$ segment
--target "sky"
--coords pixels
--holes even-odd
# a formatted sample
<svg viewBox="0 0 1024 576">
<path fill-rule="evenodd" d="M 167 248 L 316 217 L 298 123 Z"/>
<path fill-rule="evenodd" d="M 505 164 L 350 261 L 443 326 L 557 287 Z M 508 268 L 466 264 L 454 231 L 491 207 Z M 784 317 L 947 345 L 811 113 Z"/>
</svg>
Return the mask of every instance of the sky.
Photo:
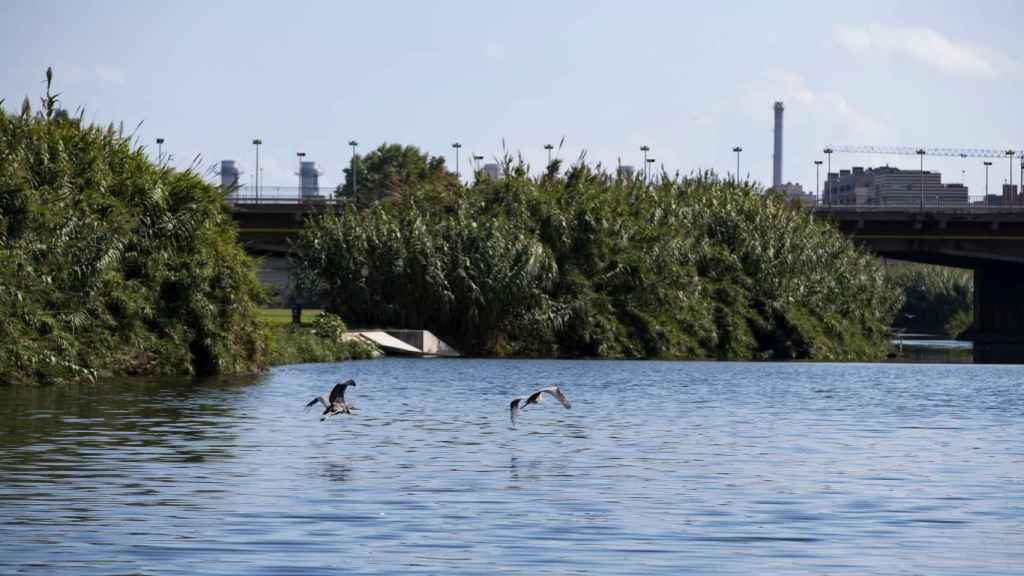
<svg viewBox="0 0 1024 576">
<path fill-rule="evenodd" d="M 826 146 L 867 145 L 1024 149 L 1024 117 L 1019 112 L 1024 79 L 1019 7 L 1013 0 L 840 2 L 534 1 L 397 1 L 351 2 L 0 0 L 0 97 L 7 112 L 17 110 L 26 95 L 38 104 L 46 66 L 52 66 L 63 106 L 98 124 L 121 123 L 155 156 L 158 136 L 173 164 L 185 168 L 198 156 L 204 169 L 226 158 L 240 162 L 248 183 L 255 169 L 254 137 L 263 139 L 260 162 L 265 186 L 296 186 L 297 151 L 318 163 L 323 185 L 341 182 L 355 139 L 362 154 L 382 143 L 411 144 L 454 163 L 453 142 L 461 142 L 461 172 L 466 178 L 473 153 L 492 161 L 506 152 L 522 155 L 536 173 L 546 164 L 544 144 L 565 142 L 558 156 L 574 162 L 584 150 L 589 163 L 641 165 L 640 145 L 669 173 L 711 169 L 727 175 L 735 172 L 734 146 L 742 146 L 740 174 L 771 184 L 773 101 L 785 102 L 784 178 L 815 191 L 815 165 Z M 984 193 L 983 160 L 927 157 L 925 168 L 942 170 L 944 182 L 965 180 L 973 195 Z M 832 155 L 832 169 L 886 164 L 916 169 L 917 156 Z M 1009 178 L 1009 162 L 998 159 L 991 169 L 991 187 Z"/>
</svg>

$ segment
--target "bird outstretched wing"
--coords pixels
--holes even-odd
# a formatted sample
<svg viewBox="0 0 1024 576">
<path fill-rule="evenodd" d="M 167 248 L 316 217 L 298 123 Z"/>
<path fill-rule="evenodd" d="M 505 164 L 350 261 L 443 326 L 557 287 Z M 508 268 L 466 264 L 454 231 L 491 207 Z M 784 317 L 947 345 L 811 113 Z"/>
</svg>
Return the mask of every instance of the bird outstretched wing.
<svg viewBox="0 0 1024 576">
<path fill-rule="evenodd" d="M 324 405 L 324 407 L 329 407 L 329 404 L 327 400 L 324 396 L 318 396 L 306 404 L 305 407 L 307 410 L 318 402 Z"/>
<path fill-rule="evenodd" d="M 331 404 L 338 400 L 344 402 L 345 398 L 345 391 L 347 387 L 356 385 L 353 379 L 348 379 L 350 380 L 336 384 L 330 393 L 329 402 Z"/>
<path fill-rule="evenodd" d="M 510 404 L 510 412 L 511 422 L 514 429 L 515 426 L 516 418 L 518 414 L 520 404 L 523 399 L 524 398 L 520 397 L 512 400 Z"/>
<path fill-rule="evenodd" d="M 539 401 L 541 394 L 545 393 L 549 394 L 555 398 L 567 409 L 571 408 L 571 404 L 565 396 L 557 386 L 549 386 L 538 390 L 531 394 L 528 400 L 528 403 L 535 403 Z"/>
</svg>

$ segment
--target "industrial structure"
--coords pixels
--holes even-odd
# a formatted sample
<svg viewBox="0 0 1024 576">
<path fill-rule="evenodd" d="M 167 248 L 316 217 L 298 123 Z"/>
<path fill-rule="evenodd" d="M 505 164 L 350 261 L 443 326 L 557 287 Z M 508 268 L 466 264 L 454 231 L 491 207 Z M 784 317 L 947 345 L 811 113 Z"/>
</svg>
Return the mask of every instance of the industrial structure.
<svg viewBox="0 0 1024 576">
<path fill-rule="evenodd" d="M 300 169 L 298 173 L 301 196 L 304 199 L 321 197 L 319 188 L 318 179 L 322 172 L 316 167 L 316 163 L 313 161 L 300 160 Z"/>
<path fill-rule="evenodd" d="M 778 189 L 782 187 L 783 183 L 783 175 L 782 171 L 783 163 L 783 121 L 784 105 L 781 101 L 776 101 L 773 106 L 774 114 L 774 140 L 773 163 L 773 188 Z"/>
<path fill-rule="evenodd" d="M 236 197 L 241 187 L 240 179 L 241 173 L 240 168 L 235 160 L 222 160 L 221 162 L 219 174 L 221 178 L 221 188 L 228 198 L 232 198 Z"/>
</svg>

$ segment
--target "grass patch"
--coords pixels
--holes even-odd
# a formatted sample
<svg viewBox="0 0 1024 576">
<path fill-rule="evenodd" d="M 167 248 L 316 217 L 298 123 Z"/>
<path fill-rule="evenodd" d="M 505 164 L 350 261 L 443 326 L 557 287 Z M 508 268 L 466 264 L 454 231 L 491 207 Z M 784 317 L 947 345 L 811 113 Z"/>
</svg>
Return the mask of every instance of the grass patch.
<svg viewBox="0 0 1024 576">
<path fill-rule="evenodd" d="M 257 311 L 258 318 L 270 325 L 292 324 L 292 313 L 290 309 L 284 308 L 262 308 Z M 301 313 L 301 321 L 304 325 L 309 323 L 323 311 L 319 309 L 303 309 Z"/>
<path fill-rule="evenodd" d="M 325 362 L 335 362 L 360 359 L 370 359 L 380 355 L 379 350 L 371 344 L 360 339 L 344 339 L 346 327 L 343 321 L 336 316 L 307 310 L 303 310 L 303 324 L 297 326 L 291 323 L 291 311 L 284 309 L 260 310 L 260 315 L 267 328 L 270 342 L 268 357 L 268 364 L 273 365 Z M 287 312 L 287 322 L 282 319 Z"/>
</svg>

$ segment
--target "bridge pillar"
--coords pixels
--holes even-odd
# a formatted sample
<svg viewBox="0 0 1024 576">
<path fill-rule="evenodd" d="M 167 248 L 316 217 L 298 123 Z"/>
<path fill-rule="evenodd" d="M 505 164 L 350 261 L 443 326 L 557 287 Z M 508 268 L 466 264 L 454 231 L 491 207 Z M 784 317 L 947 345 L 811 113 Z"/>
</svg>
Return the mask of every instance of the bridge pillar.
<svg viewBox="0 0 1024 576">
<path fill-rule="evenodd" d="M 980 266 L 974 270 L 974 310 L 975 320 L 969 335 L 974 343 L 974 360 L 980 363 L 1024 363 L 1024 266 L 1011 264 Z"/>
</svg>

